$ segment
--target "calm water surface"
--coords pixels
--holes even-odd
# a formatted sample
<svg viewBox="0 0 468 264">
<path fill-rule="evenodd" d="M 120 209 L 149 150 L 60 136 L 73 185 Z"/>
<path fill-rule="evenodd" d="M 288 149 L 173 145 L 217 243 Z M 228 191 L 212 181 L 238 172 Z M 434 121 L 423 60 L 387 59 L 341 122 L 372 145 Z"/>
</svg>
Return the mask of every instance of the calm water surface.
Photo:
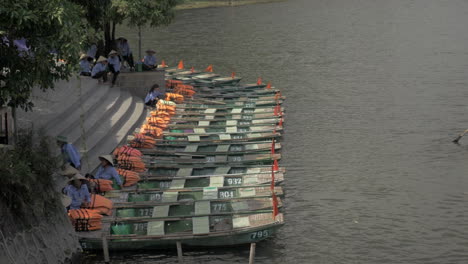
<svg viewBox="0 0 468 264">
<path fill-rule="evenodd" d="M 251 83 L 261 76 L 283 90 L 288 99 L 285 105 L 287 112 L 282 165 L 287 167 L 285 210 L 287 223 L 275 238 L 258 245 L 257 263 L 468 263 L 468 137 L 459 147 L 449 141 L 468 126 L 467 103 L 468 91 L 468 2 L 460 0 L 292 0 L 288 2 L 239 7 L 182 11 L 168 28 L 146 29 L 143 48 L 157 48 L 159 57 L 171 65 L 184 58 L 186 66 L 203 68 L 212 63 L 216 71 L 228 75 L 233 71 Z M 187 263 L 248 263 L 248 246 L 242 248 L 186 252 Z M 175 263 L 175 252 L 154 252 L 130 256 L 126 253 L 114 254 L 113 263 Z M 136 53 L 136 31 L 125 30 L 121 33 L 128 36 Z"/>
</svg>

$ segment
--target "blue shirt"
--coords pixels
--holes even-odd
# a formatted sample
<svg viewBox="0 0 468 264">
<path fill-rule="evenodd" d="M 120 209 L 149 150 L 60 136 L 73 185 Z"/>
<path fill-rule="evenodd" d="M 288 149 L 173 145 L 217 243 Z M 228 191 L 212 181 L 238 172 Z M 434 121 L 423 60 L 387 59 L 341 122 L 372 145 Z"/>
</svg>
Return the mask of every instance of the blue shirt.
<svg viewBox="0 0 468 264">
<path fill-rule="evenodd" d="M 81 159 L 80 155 L 76 148 L 71 144 L 69 143 L 67 143 L 63 145 L 61 150 L 64 157 L 65 162 L 68 162 L 75 166 L 75 168 L 79 168 L 81 165 L 80 161 Z"/>
<path fill-rule="evenodd" d="M 130 55 L 131 51 L 130 50 L 129 44 L 126 42 L 118 42 L 117 44 L 117 48 L 122 56 L 126 56 Z"/>
<path fill-rule="evenodd" d="M 143 63 L 147 65 L 152 66 L 156 65 L 156 57 L 153 55 L 146 55 L 145 57 L 144 55 L 144 59 Z"/>
<path fill-rule="evenodd" d="M 110 56 L 108 59 L 108 63 L 113 66 L 115 71 L 118 72 L 120 71 L 120 60 L 118 56 Z"/>
<path fill-rule="evenodd" d="M 93 68 L 91 74 L 93 77 L 100 72 L 101 72 L 106 70 L 106 65 L 102 63 L 96 63 L 96 64 Z"/>
<path fill-rule="evenodd" d="M 86 59 L 82 60 L 81 59 L 79 63 L 81 71 L 81 72 L 85 72 L 90 73 L 91 71 L 91 66 L 88 60 Z"/>
<path fill-rule="evenodd" d="M 148 102 L 155 99 L 159 96 L 163 95 L 164 94 L 158 91 L 152 91 L 154 92 L 149 92 L 147 95 L 145 99 L 145 103 L 149 103 Z"/>
<path fill-rule="evenodd" d="M 72 200 L 72 201 L 70 205 L 70 209 L 80 209 L 81 205 L 85 202 L 91 202 L 90 194 L 88 188 L 86 184 L 82 184 L 80 188 L 78 189 L 74 186 L 71 184 L 66 187 L 64 191 L 66 195 L 68 195 Z"/>
<path fill-rule="evenodd" d="M 87 55 L 90 57 L 95 58 L 97 51 L 97 47 L 94 43 L 93 45 L 91 45 L 89 49 L 87 51 Z"/>
<path fill-rule="evenodd" d="M 122 185 L 122 182 L 120 177 L 116 170 L 113 166 L 110 166 L 102 167 L 102 165 L 100 165 L 96 174 L 95 179 L 99 179 L 112 180 L 112 178 L 114 178 L 118 185 Z"/>
</svg>

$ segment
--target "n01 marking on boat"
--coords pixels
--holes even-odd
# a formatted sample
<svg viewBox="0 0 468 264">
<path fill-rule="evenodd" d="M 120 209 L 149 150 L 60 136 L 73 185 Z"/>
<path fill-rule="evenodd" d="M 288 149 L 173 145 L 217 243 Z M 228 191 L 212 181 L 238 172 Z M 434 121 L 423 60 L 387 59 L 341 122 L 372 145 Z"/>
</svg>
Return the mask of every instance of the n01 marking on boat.
<svg viewBox="0 0 468 264">
<path fill-rule="evenodd" d="M 251 233 L 250 237 L 252 240 L 256 240 L 268 237 L 269 235 L 269 231 L 267 230 L 262 230 L 255 232 Z"/>
<path fill-rule="evenodd" d="M 162 194 L 160 193 L 154 193 L 152 194 L 151 194 L 149 198 L 150 198 L 150 201 L 160 201 L 162 198 Z"/>
<path fill-rule="evenodd" d="M 233 198 L 234 196 L 234 191 L 220 191 L 219 194 L 219 198 Z"/>
</svg>

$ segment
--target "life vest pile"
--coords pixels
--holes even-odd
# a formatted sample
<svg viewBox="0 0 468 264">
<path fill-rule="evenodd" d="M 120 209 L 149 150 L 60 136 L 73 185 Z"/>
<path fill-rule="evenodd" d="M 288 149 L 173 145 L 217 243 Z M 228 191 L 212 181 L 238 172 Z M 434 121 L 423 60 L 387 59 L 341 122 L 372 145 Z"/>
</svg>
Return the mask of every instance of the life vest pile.
<svg viewBox="0 0 468 264">
<path fill-rule="evenodd" d="M 68 211 L 68 214 L 74 227 L 76 232 L 98 230 L 102 228 L 102 220 L 103 216 L 97 210 L 83 209 L 73 209 Z"/>
<path fill-rule="evenodd" d="M 121 155 L 125 155 L 129 156 L 140 157 L 142 156 L 142 153 L 138 150 L 129 146 L 125 145 L 121 147 L 118 147 L 114 150 L 113 155 L 117 157 Z"/>
<path fill-rule="evenodd" d="M 180 84 L 176 85 L 173 91 L 178 94 L 189 97 L 192 97 L 196 92 L 194 91 L 194 87 L 190 85 L 189 85 Z"/>
<path fill-rule="evenodd" d="M 140 133 L 137 133 L 132 136 L 128 136 L 127 139 L 128 144 L 132 147 L 135 148 L 142 148 L 149 149 L 154 148 L 156 144 L 156 140 L 153 138 Z"/>
<path fill-rule="evenodd" d="M 171 116 L 175 115 L 176 107 L 175 103 L 170 101 L 160 100 L 159 99 L 157 105 L 156 103 L 157 111 L 162 111 L 167 113 Z"/>
<path fill-rule="evenodd" d="M 177 86 L 178 85 L 183 84 L 183 82 L 179 80 L 166 80 L 166 88 L 173 88 Z"/>
<path fill-rule="evenodd" d="M 163 129 L 167 128 L 168 123 L 170 122 L 170 118 L 168 117 L 160 117 L 152 116 L 147 118 L 147 124 L 151 125 L 152 126 L 156 126 Z"/>
<path fill-rule="evenodd" d="M 113 205 L 112 201 L 100 195 L 96 194 L 91 194 L 91 202 L 89 208 L 101 213 L 99 214 L 110 215 L 112 214 L 112 209 Z"/>
<path fill-rule="evenodd" d="M 159 138 L 163 136 L 163 129 L 159 127 L 150 125 L 151 124 L 144 124 L 140 129 L 140 133 L 145 135 L 150 136 L 154 138 Z"/>
<path fill-rule="evenodd" d="M 124 179 L 124 181 L 123 186 L 126 187 L 132 186 L 138 183 L 139 180 L 140 182 L 140 177 L 138 173 L 133 171 L 122 169 L 119 168 L 117 171 L 119 175 L 123 177 Z"/>
<path fill-rule="evenodd" d="M 166 94 L 165 100 L 168 101 L 173 101 L 177 103 L 182 103 L 184 100 L 184 96 L 176 93 L 166 93 L 165 96 Z"/>
<path fill-rule="evenodd" d="M 141 157 L 135 157 L 123 155 L 120 155 L 117 159 L 118 166 L 119 168 L 133 171 L 138 172 L 142 172 L 146 171 L 145 163 L 143 161 Z"/>
<path fill-rule="evenodd" d="M 113 186 L 112 188 L 113 183 L 112 180 L 98 179 L 90 179 L 90 181 L 92 184 L 93 182 L 97 192 L 105 192 L 113 190 Z"/>
</svg>

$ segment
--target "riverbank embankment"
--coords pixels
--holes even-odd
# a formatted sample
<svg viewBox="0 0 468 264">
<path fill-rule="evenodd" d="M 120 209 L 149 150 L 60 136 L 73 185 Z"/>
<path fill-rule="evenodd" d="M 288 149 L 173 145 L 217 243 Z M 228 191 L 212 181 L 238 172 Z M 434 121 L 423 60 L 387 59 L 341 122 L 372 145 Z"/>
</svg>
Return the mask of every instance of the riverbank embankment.
<svg viewBox="0 0 468 264">
<path fill-rule="evenodd" d="M 174 9 L 178 10 L 195 9 L 203 8 L 218 7 L 239 6 L 255 4 L 269 3 L 276 2 L 283 2 L 287 0 L 233 0 L 231 1 L 187 1 L 179 5 Z"/>
</svg>

